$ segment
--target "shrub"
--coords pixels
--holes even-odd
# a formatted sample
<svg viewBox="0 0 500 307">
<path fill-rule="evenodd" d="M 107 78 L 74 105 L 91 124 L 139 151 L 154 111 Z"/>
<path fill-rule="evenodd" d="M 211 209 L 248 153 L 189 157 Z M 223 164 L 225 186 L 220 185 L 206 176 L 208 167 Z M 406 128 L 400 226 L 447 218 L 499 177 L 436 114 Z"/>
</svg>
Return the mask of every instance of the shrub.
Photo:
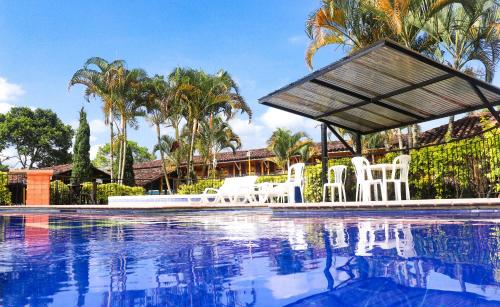
<svg viewBox="0 0 500 307">
<path fill-rule="evenodd" d="M 0 172 L 0 205 L 11 205 L 12 202 L 11 197 L 11 192 L 9 191 L 8 184 L 8 173 L 6 172 Z"/>
<path fill-rule="evenodd" d="M 106 204 L 108 201 L 108 197 L 113 196 L 137 196 L 146 194 L 144 188 L 140 187 L 132 187 L 120 184 L 114 183 L 109 183 L 105 184 L 98 184 L 96 194 L 96 202 L 100 204 Z M 84 184 L 84 188 L 87 194 L 91 195 L 92 191 L 92 183 L 88 182 Z"/>
<path fill-rule="evenodd" d="M 281 183 L 286 181 L 287 179 L 287 175 L 266 175 L 264 176 L 259 176 L 257 179 L 256 183 L 265 183 L 269 182 L 274 183 Z"/>
<path fill-rule="evenodd" d="M 70 190 L 69 186 L 64 183 L 63 181 L 59 180 L 55 180 L 50 183 L 50 204 L 55 205 L 56 203 L 59 204 L 66 204 L 70 203 Z"/>
<path fill-rule="evenodd" d="M 145 191 L 143 187 L 132 187 L 115 183 L 108 183 L 106 184 L 98 184 L 96 194 L 96 203 L 101 204 L 107 204 L 109 196 L 127 196 L 144 195 Z M 55 204 L 55 188 L 57 184 L 58 186 L 59 199 L 58 204 L 71 204 L 71 194 L 70 187 L 61 181 L 57 180 L 51 182 L 51 204 Z M 81 193 L 83 203 L 92 203 L 91 200 L 93 182 L 86 182 L 82 184 Z"/>
<path fill-rule="evenodd" d="M 207 188 L 219 188 L 223 185 L 223 180 L 217 179 L 202 179 L 193 184 L 184 184 L 179 186 L 177 190 L 177 194 L 183 195 L 190 194 L 201 194 Z"/>
</svg>

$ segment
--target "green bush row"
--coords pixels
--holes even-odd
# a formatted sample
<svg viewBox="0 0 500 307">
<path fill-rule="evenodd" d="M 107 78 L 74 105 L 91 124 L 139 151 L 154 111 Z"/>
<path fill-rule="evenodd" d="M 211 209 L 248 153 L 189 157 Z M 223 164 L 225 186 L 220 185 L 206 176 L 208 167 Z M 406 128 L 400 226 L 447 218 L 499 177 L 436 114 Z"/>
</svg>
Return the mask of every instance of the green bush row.
<svg viewBox="0 0 500 307">
<path fill-rule="evenodd" d="M 145 190 L 141 187 L 132 187 L 115 183 L 108 183 L 106 184 L 98 184 L 96 192 L 96 202 L 99 204 L 106 204 L 109 196 L 128 196 L 145 195 Z M 71 200 L 70 187 L 63 182 L 58 180 L 51 182 L 51 204 L 56 204 L 56 186 L 57 188 L 57 192 L 58 204 L 69 204 L 73 202 L 77 202 L 79 200 Z M 93 183 L 89 182 L 82 183 L 81 197 L 80 201 L 83 203 L 92 203 L 92 189 Z"/>
<path fill-rule="evenodd" d="M 0 205 L 11 205 L 12 202 L 11 197 L 11 192 L 9 191 L 8 184 L 8 173 L 6 172 L 0 172 Z"/>
<path fill-rule="evenodd" d="M 304 197 L 307 202 L 316 202 L 321 201 L 322 196 L 321 173 L 321 164 L 319 163 L 314 165 L 306 166 L 305 171 L 305 184 Z M 198 181 L 194 184 L 185 184 L 178 187 L 177 194 L 200 194 L 207 188 L 218 188 L 223 184 L 223 180 L 203 179 Z M 277 183 L 285 182 L 287 179 L 287 174 L 282 174 L 278 175 L 266 175 L 258 177 L 256 183 L 264 183 L 268 182 Z M 342 164 L 346 165 L 350 168 L 350 158 L 341 158 L 343 159 L 329 160 L 329 166 Z"/>
<path fill-rule="evenodd" d="M 142 187 L 133 187 L 120 184 L 116 183 L 109 183 L 105 184 L 98 184 L 96 194 L 96 202 L 99 204 L 106 204 L 109 196 L 139 196 L 145 194 L 145 189 Z M 92 182 L 87 182 L 83 184 L 82 189 L 82 193 L 86 198 L 90 198 L 92 194 Z"/>
<path fill-rule="evenodd" d="M 55 204 L 69 204 L 71 195 L 69 186 L 62 181 L 60 180 L 55 180 L 50 182 L 50 204 L 54 205 Z"/>
<path fill-rule="evenodd" d="M 222 186 L 223 180 L 215 179 L 205 179 L 201 180 L 198 180 L 196 183 L 192 184 L 184 184 L 179 186 L 177 190 L 177 194 L 185 195 L 190 194 L 201 194 L 207 188 L 219 188 Z"/>
</svg>

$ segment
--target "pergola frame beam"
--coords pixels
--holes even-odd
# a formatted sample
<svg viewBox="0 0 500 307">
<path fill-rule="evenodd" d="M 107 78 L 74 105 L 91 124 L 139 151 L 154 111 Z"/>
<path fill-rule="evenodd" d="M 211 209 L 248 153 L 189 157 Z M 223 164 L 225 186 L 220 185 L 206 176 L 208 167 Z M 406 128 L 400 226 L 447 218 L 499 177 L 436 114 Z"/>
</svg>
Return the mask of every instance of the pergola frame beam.
<svg viewBox="0 0 500 307">
<path fill-rule="evenodd" d="M 357 133 L 357 137 L 353 140 L 354 144 L 358 144 L 363 135 L 394 129 L 463 113 L 487 108 L 495 119 L 500 122 L 500 113 L 495 109 L 500 103 L 500 97 L 488 98 L 490 94 L 500 96 L 500 88 L 430 59 L 419 53 L 389 40 L 383 40 L 314 72 L 271 93 L 259 99 L 260 103 L 340 128 L 346 129 Z M 416 83 L 407 82 L 404 86 L 385 94 L 380 94 L 369 91 L 364 94 L 362 86 L 359 91 L 328 80 L 325 75 L 351 62 L 361 59 L 377 49 L 398 53 L 411 64 L 419 62 L 440 71 L 435 74 L 429 80 Z M 293 106 L 298 102 L 292 99 L 289 106 L 287 97 L 282 101 L 273 102 L 273 98 L 289 91 L 306 83 L 324 86 L 360 101 L 351 105 L 344 104 L 340 109 L 327 111 L 321 103 L 310 103 L 306 100 L 303 107 Z M 441 100 L 443 107 L 438 109 L 432 109 L 432 103 L 424 103 L 422 111 L 409 105 L 398 105 L 398 95 L 415 90 L 416 95 L 423 91 L 428 91 L 428 86 L 451 78 L 455 78 L 471 87 L 467 88 L 467 94 L 476 94 L 481 100 L 463 104 L 458 104 L 445 98 L 446 91 L 453 89 L 456 84 L 449 82 L 442 82 L 434 94 Z M 363 122 L 369 114 L 378 114 L 361 107 L 371 103 L 377 105 L 382 108 L 408 115 L 408 118 L 400 118 L 398 123 L 391 123 L 387 121 L 382 121 L 379 127 L 364 126 Z M 342 112 L 359 107 L 351 120 L 350 113 L 344 113 L 350 118 L 342 118 L 342 114 L 333 115 Z M 307 97 L 308 92 L 315 93 L 314 89 L 303 89 L 304 93 L 297 97 Z M 385 73 L 390 77 L 395 78 L 389 71 Z M 425 97 L 424 92 L 416 97 Z M 374 98 L 382 99 L 384 102 L 378 101 Z M 400 72 L 396 77 L 403 76 Z M 434 72 L 431 68 L 428 73 Z"/>
<path fill-rule="evenodd" d="M 267 103 L 268 102 L 262 102 L 261 104 L 268 106 L 300 116 L 315 120 L 317 120 L 316 117 L 302 113 L 299 112 L 292 109 L 287 108 Z M 333 121 L 328 121 L 328 123 L 332 124 L 340 128 L 352 131 L 358 133 L 363 134 L 363 132 L 337 123 L 331 122 Z M 323 123 L 327 121 L 320 120 L 319 121 Z"/>
<path fill-rule="evenodd" d="M 358 103 L 322 114 L 319 118 L 330 116 L 334 114 L 349 110 L 354 108 L 358 108 L 366 105 L 372 103 L 376 102 L 380 100 L 389 98 L 417 89 L 449 79 L 455 76 L 450 74 L 446 74 L 419 83 L 410 85 L 406 87 L 372 98 L 364 97 L 363 101 Z M 405 114 L 415 118 L 422 118 L 422 117 L 413 113 L 409 112 Z M 317 78 L 310 81 L 316 83 Z M 383 108 L 384 106 L 388 104 L 384 104 Z"/>
<path fill-rule="evenodd" d="M 495 119 L 496 119 L 497 123 L 500 123 L 500 116 L 493 106 L 492 106 L 488 100 L 481 91 L 478 87 L 478 86 L 472 83 L 469 83 L 483 103 L 488 109 Z"/>
<path fill-rule="evenodd" d="M 407 123 L 407 126 L 433 120 L 447 117 L 469 112 L 475 111 L 483 108 L 483 106 L 475 106 L 468 108 L 459 110 L 445 113 L 426 118 L 423 120 L 418 120 L 410 122 Z M 400 125 L 392 125 L 394 126 L 390 126 L 379 129 L 364 133 L 361 133 L 364 135 L 385 131 L 401 127 L 404 127 Z M 493 107 L 494 106 L 500 105 L 500 100 L 490 103 Z"/>
<path fill-rule="evenodd" d="M 352 154 L 355 154 L 355 152 L 353 148 L 345 140 L 336 130 L 336 129 L 329 124 L 326 124 L 326 125 L 328 128 L 336 137 Z"/>
<path fill-rule="evenodd" d="M 319 85 L 350 96 L 362 100 L 362 102 L 347 106 L 339 109 L 324 113 L 316 118 L 317 119 L 323 118 L 329 116 L 342 112 L 357 108 L 369 104 L 374 104 L 384 108 L 389 109 L 395 112 L 406 115 L 413 118 L 422 119 L 423 117 L 417 114 L 404 110 L 392 105 L 382 102 L 376 97 L 372 98 L 349 90 L 335 85 L 318 79 L 313 79 L 309 81 L 314 84 Z"/>
</svg>

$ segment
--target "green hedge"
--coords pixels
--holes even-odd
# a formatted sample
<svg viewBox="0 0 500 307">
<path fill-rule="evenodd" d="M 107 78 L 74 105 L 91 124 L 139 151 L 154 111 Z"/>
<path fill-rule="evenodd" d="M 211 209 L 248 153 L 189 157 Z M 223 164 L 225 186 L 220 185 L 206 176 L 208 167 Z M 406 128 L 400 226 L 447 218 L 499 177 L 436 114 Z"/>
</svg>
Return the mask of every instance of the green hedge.
<svg viewBox="0 0 500 307">
<path fill-rule="evenodd" d="M 135 196 L 144 195 L 145 191 L 143 187 L 132 187 L 120 184 L 114 183 L 109 183 L 105 184 L 98 184 L 96 194 L 96 200 L 98 204 L 107 204 L 109 196 Z M 84 182 L 82 189 L 82 194 L 87 197 L 91 197 L 92 193 L 92 182 Z"/>
<path fill-rule="evenodd" d="M 314 165 L 306 166 L 305 171 L 305 186 L 304 197 L 307 202 L 316 202 L 321 201 L 322 197 L 321 172 L 321 164 L 319 163 Z M 219 188 L 222 184 L 224 180 L 218 180 L 206 179 L 204 180 L 200 180 L 194 184 L 185 184 L 180 186 L 177 191 L 177 194 L 200 194 L 207 188 Z M 286 174 L 279 175 L 266 175 L 258 177 L 256 183 L 263 183 L 268 182 L 279 183 L 284 182 L 288 179 Z M 352 170 L 352 165 L 350 162 L 350 158 L 341 158 L 343 159 L 329 160 L 329 166 L 342 164 L 348 166 L 348 171 Z"/>
<path fill-rule="evenodd" d="M 11 197 L 11 192 L 9 191 L 8 184 L 8 173 L 6 172 L 0 172 L 0 205 L 11 205 L 12 202 Z"/>
<path fill-rule="evenodd" d="M 55 180 L 50 183 L 50 204 L 54 205 L 55 203 L 56 205 L 56 198 L 57 200 L 57 204 L 69 204 L 70 202 L 70 190 L 69 186 L 62 181 L 60 180 Z"/>
<path fill-rule="evenodd" d="M 480 197 L 491 196 L 500 192 L 500 142 L 500 129 L 492 129 L 480 136 L 462 140 L 457 140 L 446 144 L 436 145 L 419 149 L 410 150 L 411 159 L 410 168 L 410 191 L 413 199 Z M 321 162 L 317 160 L 315 165 L 308 165 L 305 169 L 305 187 L 304 196 L 306 202 L 319 202 L 322 198 L 321 171 Z M 329 160 L 329 167 L 335 165 L 347 165 L 346 193 L 348 200 L 355 200 L 355 176 L 350 157 Z M 219 188 L 223 180 L 201 180 L 193 185 L 183 185 L 178 189 L 178 194 L 200 194 L 207 187 Z M 286 182 L 287 175 L 258 176 L 257 183 L 270 182 Z M 394 152 L 381 156 L 375 156 L 375 163 L 391 163 L 400 153 Z M 388 195 L 394 195 L 390 190 Z"/>
<path fill-rule="evenodd" d="M 99 204 L 107 204 L 109 196 L 126 196 L 145 195 L 145 190 L 141 187 L 132 187 L 115 183 L 109 183 L 105 184 L 97 184 L 96 201 Z M 51 182 L 50 199 L 51 204 L 56 204 L 56 185 L 58 190 L 58 204 L 70 204 L 76 200 L 71 200 L 71 196 L 70 187 L 63 182 L 58 180 Z M 82 183 L 81 198 L 82 203 L 91 204 L 92 188 L 93 184 L 89 182 Z"/>
<path fill-rule="evenodd" d="M 266 182 L 275 183 L 281 183 L 286 181 L 287 179 L 287 175 L 266 175 L 264 176 L 259 176 L 257 179 L 256 183 L 268 183 Z"/>
<path fill-rule="evenodd" d="M 204 180 L 199 180 L 194 184 L 184 184 L 179 186 L 177 190 L 177 194 L 185 195 L 188 194 L 201 194 L 207 188 L 218 188 L 222 186 L 223 182 L 223 180 L 215 179 L 202 179 Z"/>
</svg>

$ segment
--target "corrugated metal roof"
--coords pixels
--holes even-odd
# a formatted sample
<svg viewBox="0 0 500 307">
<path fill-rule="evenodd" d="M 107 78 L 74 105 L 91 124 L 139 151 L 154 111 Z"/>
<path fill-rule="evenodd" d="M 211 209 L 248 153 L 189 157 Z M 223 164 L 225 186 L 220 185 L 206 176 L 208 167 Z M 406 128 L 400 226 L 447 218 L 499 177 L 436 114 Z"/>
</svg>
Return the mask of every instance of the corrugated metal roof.
<svg viewBox="0 0 500 307">
<path fill-rule="evenodd" d="M 363 134 L 371 133 L 484 108 L 488 105 L 495 106 L 500 104 L 500 89 L 439 63 L 389 40 L 383 40 L 352 55 L 312 73 L 266 96 L 259 99 L 260 103 Z M 494 115 L 498 118 L 498 113 Z"/>
</svg>

